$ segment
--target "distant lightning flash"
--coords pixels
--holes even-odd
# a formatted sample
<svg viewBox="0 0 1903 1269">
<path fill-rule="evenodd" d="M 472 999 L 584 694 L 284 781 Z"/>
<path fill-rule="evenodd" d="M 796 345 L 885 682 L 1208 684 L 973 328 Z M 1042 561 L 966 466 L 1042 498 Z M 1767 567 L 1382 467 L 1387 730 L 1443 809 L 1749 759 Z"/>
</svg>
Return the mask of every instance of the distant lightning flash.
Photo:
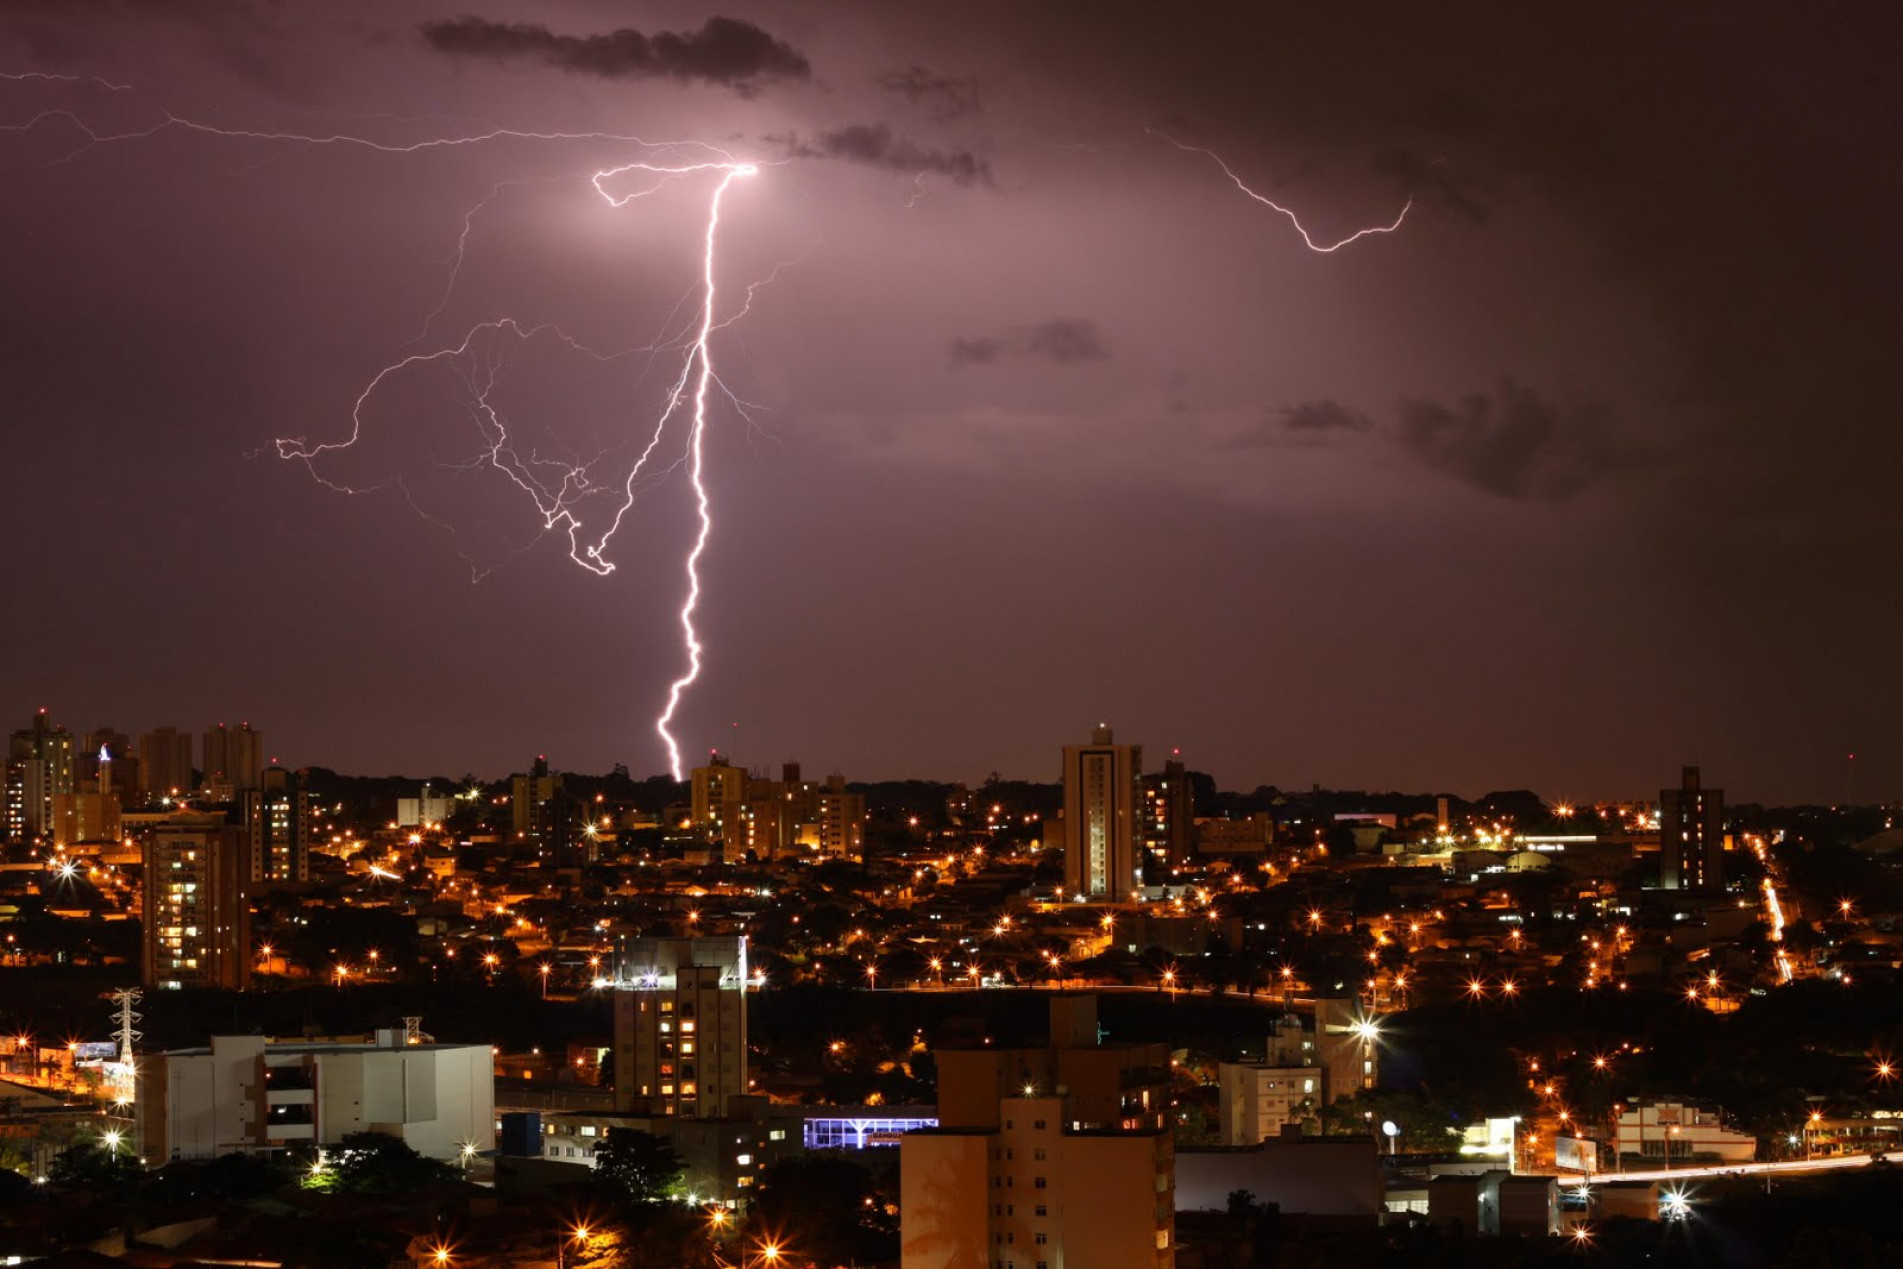
<svg viewBox="0 0 1903 1269">
<path fill-rule="evenodd" d="M 28 132 L 50 123 L 70 124 L 85 140 L 62 163 L 99 146 L 150 139 L 170 131 L 232 140 L 296 144 L 318 148 L 357 148 L 396 156 L 494 142 L 592 142 L 640 146 L 646 153 L 674 156 L 672 161 L 638 161 L 597 169 L 589 179 L 596 193 L 617 209 L 678 179 L 704 173 L 719 174 L 707 207 L 700 272 L 700 301 L 691 339 L 665 337 L 647 348 L 602 354 L 548 323 L 529 325 L 507 317 L 477 323 L 456 343 L 404 357 L 378 371 L 356 397 L 346 438 L 316 443 L 293 437 L 277 438 L 274 450 L 282 460 L 301 462 L 320 485 L 349 494 L 371 492 L 328 478 L 315 465 L 322 456 L 349 449 L 363 437 L 365 406 L 389 378 L 417 365 L 446 361 L 463 376 L 484 448 L 478 461 L 502 473 L 535 503 L 544 530 L 565 533 L 571 560 L 600 577 L 616 571 L 606 552 L 641 489 L 643 476 L 675 417 L 688 414 L 685 465 L 695 502 L 698 529 L 683 563 L 688 590 L 678 616 L 688 667 L 670 683 L 664 708 L 654 722 L 675 780 L 685 777 L 680 748 L 671 728 L 684 696 L 702 674 L 704 649 L 694 620 L 701 594 L 700 566 L 713 530 L 712 503 L 704 480 L 709 401 L 716 386 L 745 414 L 745 408 L 716 376 L 711 338 L 749 312 L 756 289 L 773 279 L 753 282 L 738 310 L 722 319 L 718 310 L 716 249 L 723 199 L 735 180 L 757 175 L 761 167 L 701 141 L 651 141 L 629 134 L 527 131 L 500 128 L 410 142 L 389 142 L 347 133 L 309 133 L 230 128 L 164 112 L 157 123 L 122 131 L 100 131 L 70 108 L 43 110 L 20 123 L 0 125 L 0 132 Z M 504 419 L 489 398 L 496 381 L 496 367 L 464 369 L 484 335 L 505 335 L 524 342 L 548 335 L 599 361 L 640 353 L 680 352 L 681 363 L 650 437 L 621 484 L 619 500 L 602 531 L 590 536 L 578 511 L 578 501 L 604 489 L 590 478 L 589 464 L 556 464 L 559 480 L 545 475 L 551 461 L 532 454 L 525 460 L 513 446 Z M 526 181 L 501 181 L 464 216 L 443 297 L 424 321 L 422 339 L 447 306 L 461 271 L 474 218 L 502 190 Z M 34 71 L 0 74 L 0 79 L 80 85 L 89 82 L 117 93 L 128 87 L 83 76 Z M 655 184 L 618 196 L 604 183 L 633 172 L 657 177 Z M 393 482 L 426 521 L 437 524 L 398 479 Z"/>
<path fill-rule="evenodd" d="M 1155 128 L 1147 128 L 1148 132 L 1187 152 L 1204 154 L 1213 160 L 1238 189 L 1252 199 L 1270 208 L 1287 219 L 1311 251 L 1322 254 L 1331 254 L 1365 237 L 1391 233 L 1400 228 L 1412 206 L 1412 197 L 1408 198 L 1399 213 L 1390 224 L 1365 227 L 1333 243 L 1319 243 L 1303 225 L 1294 211 L 1259 193 L 1246 184 L 1218 153 L 1204 147 L 1189 145 Z"/>
</svg>

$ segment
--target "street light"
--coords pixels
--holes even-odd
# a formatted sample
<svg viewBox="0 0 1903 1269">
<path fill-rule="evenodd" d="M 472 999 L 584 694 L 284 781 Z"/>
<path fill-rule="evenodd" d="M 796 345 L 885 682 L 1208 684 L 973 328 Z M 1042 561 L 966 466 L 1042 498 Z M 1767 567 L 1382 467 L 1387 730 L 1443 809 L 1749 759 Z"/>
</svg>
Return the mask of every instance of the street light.
<svg viewBox="0 0 1903 1269">
<path fill-rule="evenodd" d="M 549 979 L 553 967 L 547 963 L 543 963 L 537 968 L 541 979 L 541 995 L 543 999 L 547 1000 Z"/>
</svg>

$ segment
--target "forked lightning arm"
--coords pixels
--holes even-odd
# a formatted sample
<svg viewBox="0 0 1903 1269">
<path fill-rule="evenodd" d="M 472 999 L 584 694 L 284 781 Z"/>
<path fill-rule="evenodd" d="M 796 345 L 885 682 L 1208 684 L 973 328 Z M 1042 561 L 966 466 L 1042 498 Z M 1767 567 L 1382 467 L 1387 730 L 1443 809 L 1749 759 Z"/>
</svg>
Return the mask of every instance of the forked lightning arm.
<svg viewBox="0 0 1903 1269">
<path fill-rule="evenodd" d="M 652 142 L 628 134 L 537 132 L 502 128 L 396 144 L 345 133 L 321 134 L 229 128 L 167 113 L 154 125 L 118 132 L 101 132 L 72 110 L 51 108 L 17 124 L 0 125 L 0 132 L 24 132 L 57 120 L 72 125 L 86 140 L 77 152 L 114 143 L 149 139 L 168 131 L 240 140 L 368 150 L 397 155 L 502 141 L 618 143 L 684 156 L 677 162 L 636 162 L 595 170 L 590 181 L 597 194 L 617 208 L 678 178 L 705 172 L 720 176 L 708 204 L 701 265 L 701 302 L 691 342 L 665 345 L 683 351 L 682 363 L 651 436 L 623 482 L 621 497 L 605 529 L 589 539 L 574 504 L 593 489 L 586 464 L 564 467 L 559 482 L 545 479 L 513 449 L 504 421 L 487 399 L 494 380 L 467 376 L 488 462 L 534 501 L 545 531 L 560 528 L 568 538 L 570 559 L 601 577 L 615 571 L 605 552 L 636 497 L 638 482 L 674 417 L 686 406 L 690 414 L 686 463 L 699 525 L 684 562 L 688 591 L 679 615 L 687 660 L 687 670 L 670 683 L 665 707 L 655 723 L 676 780 L 684 776 L 679 746 L 670 728 L 686 691 L 699 679 L 704 651 L 694 620 L 701 592 L 700 564 L 714 525 L 704 475 L 704 445 L 710 395 L 716 380 L 711 352 L 711 336 L 746 313 L 746 305 L 722 321 L 718 316 L 716 246 L 721 201 L 735 179 L 756 175 L 760 169 L 704 142 Z M 325 454 L 350 448 L 362 437 L 364 406 L 387 378 L 415 365 L 439 361 L 460 362 L 484 333 L 506 334 L 522 341 L 547 333 L 600 360 L 615 354 L 594 353 L 549 323 L 526 327 L 510 317 L 478 323 L 456 344 L 402 358 L 375 374 L 353 404 L 350 434 L 343 440 L 313 444 L 301 438 L 279 438 L 274 446 L 280 459 L 301 462 L 322 485 L 344 492 L 363 492 L 320 475 L 314 462 Z M 616 196 L 603 182 L 632 171 L 654 174 L 660 182 L 647 189 Z M 83 83 L 81 76 L 32 71 L 0 74 L 5 81 Z M 448 282 L 454 288 L 477 204 L 465 217 Z M 116 92 L 127 87 L 95 79 L 100 86 Z M 689 162 L 682 152 L 716 156 Z M 441 314 L 448 292 L 429 320 Z"/>
<path fill-rule="evenodd" d="M 1391 233 L 1400 228 L 1412 206 L 1411 196 L 1391 223 L 1363 228 L 1333 243 L 1318 242 L 1303 225 L 1294 211 L 1257 192 L 1245 183 L 1219 154 L 1207 148 L 1187 144 L 1155 128 L 1148 128 L 1148 132 L 1187 152 L 1204 154 L 1214 161 L 1235 186 L 1248 197 L 1270 208 L 1287 219 L 1310 250 L 1322 254 L 1330 254 L 1367 236 Z"/>
<path fill-rule="evenodd" d="M 605 551 L 636 499 L 638 481 L 676 414 L 686 405 L 690 416 L 686 467 L 695 498 L 698 527 L 684 564 L 688 590 L 679 617 L 688 665 L 685 673 L 671 682 L 665 707 L 654 725 L 668 753 L 670 770 L 676 779 L 684 778 L 680 747 L 670 728 L 685 692 L 699 679 L 704 651 L 694 620 L 701 589 L 699 566 L 713 527 L 712 509 L 704 478 L 704 445 L 710 393 L 715 382 L 711 336 L 736 318 L 718 321 L 717 231 L 723 197 L 735 179 L 757 175 L 759 165 L 729 160 L 672 165 L 638 162 L 597 170 L 591 179 L 594 190 L 612 206 L 619 207 L 658 188 L 617 196 L 603 183 L 632 171 L 653 174 L 665 181 L 705 171 L 720 175 L 709 201 L 701 267 L 701 299 L 693 338 L 685 347 L 682 363 L 648 443 L 628 472 L 618 504 L 604 531 L 588 542 L 571 500 L 589 490 L 586 464 L 568 469 L 555 487 L 537 478 L 511 447 L 505 424 L 489 402 L 487 388 L 473 388 L 477 415 L 487 443 L 487 460 L 533 500 L 547 530 L 561 528 L 568 538 L 570 559 L 603 577 L 616 570 Z M 600 358 L 549 324 L 525 329 L 511 318 L 478 324 L 457 345 L 404 358 L 379 371 L 358 397 L 352 415 L 352 430 L 345 440 L 312 445 L 299 438 L 281 438 L 275 443 L 279 457 L 303 462 L 316 479 L 330 487 L 350 491 L 318 474 L 312 461 L 326 452 L 350 448 L 361 436 L 363 406 L 387 377 L 415 364 L 464 357 L 478 333 L 502 330 L 524 340 L 547 330 L 580 350 Z"/>
</svg>

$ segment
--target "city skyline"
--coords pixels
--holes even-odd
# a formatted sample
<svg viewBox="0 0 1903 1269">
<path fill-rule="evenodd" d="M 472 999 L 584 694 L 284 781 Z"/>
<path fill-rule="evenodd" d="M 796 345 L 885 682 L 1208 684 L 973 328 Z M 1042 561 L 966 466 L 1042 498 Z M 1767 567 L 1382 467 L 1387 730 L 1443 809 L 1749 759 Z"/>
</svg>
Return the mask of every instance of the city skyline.
<svg viewBox="0 0 1903 1269">
<path fill-rule="evenodd" d="M 1882 637 L 1897 616 L 1886 484 L 1898 441 L 1883 424 L 1896 160 L 1843 123 L 1887 113 L 1886 12 L 1803 15 L 1754 4 L 1723 23 L 1697 14 L 1473 6 L 1455 13 L 1211 10 L 1158 26 L 1144 7 L 673 6 L 646 30 L 747 35 L 704 64 L 590 62 L 572 51 L 634 19 L 578 4 L 389 10 L 365 3 L 223 23 L 196 9 L 28 8 L 0 47 L 0 162 L 17 189 L 0 222 L 18 243 L 8 342 L 16 524 L 56 533 L 62 549 L 16 553 L 9 583 L 18 610 L 61 614 L 76 572 L 131 619 L 14 621 L 0 638 L 8 684 L 69 719 L 276 718 L 289 765 L 351 750 L 370 769 L 513 764 L 526 735 L 585 769 L 661 767 L 654 715 L 685 664 L 678 618 L 693 504 L 682 474 L 641 491 L 602 578 L 576 567 L 502 475 L 468 479 L 470 371 L 501 370 L 508 411 L 543 456 L 603 454 L 602 480 L 624 473 L 653 421 L 639 372 L 491 330 L 472 361 L 403 372 L 369 400 L 365 450 L 320 474 L 383 490 L 346 498 L 271 455 L 279 437 L 336 442 L 378 371 L 495 321 L 554 322 L 591 347 L 640 349 L 694 301 L 708 188 L 681 182 L 596 196 L 587 174 L 654 154 L 622 143 L 511 140 L 413 150 L 487 127 L 659 137 L 762 165 L 727 195 L 718 280 L 751 310 L 716 336 L 723 378 L 759 429 L 718 401 L 706 437 L 714 524 L 697 616 L 706 670 L 680 703 L 681 749 L 804 755 L 870 777 L 1045 770 L 1049 742 L 1099 718 L 1232 781 L 1409 788 L 1644 789 L 1687 762 L 1774 802 L 1903 796 L 1903 755 L 1890 727 L 1903 679 Z M 233 137 L 231 131 L 368 138 L 370 146 Z"/>
<path fill-rule="evenodd" d="M 1551 805 L 1585 806 L 1657 802 L 1656 788 L 1661 772 L 1640 773 L 1633 786 L 1586 791 L 1570 784 L 1550 789 L 1496 782 L 1462 788 L 1440 785 L 1408 787 L 1365 780 L 1338 784 L 1278 779 L 1271 773 L 1240 773 L 1232 779 L 1218 775 L 1219 764 L 1203 765 L 1172 749 L 1138 773 L 1149 778 L 1170 769 L 1210 778 L 1221 791 L 1243 794 L 1265 787 L 1296 794 L 1308 790 L 1388 796 L 1450 796 L 1473 802 L 1494 793 L 1532 792 Z M 600 777 L 623 765 L 633 780 L 667 779 L 665 764 L 649 772 L 615 761 L 596 767 L 552 761 L 546 751 L 537 748 L 529 759 L 481 770 L 436 759 L 407 770 L 376 770 L 333 755 L 316 754 L 293 761 L 281 757 L 276 748 L 259 749 L 264 732 L 247 721 L 232 729 L 248 736 L 261 773 L 322 769 L 350 778 L 452 782 L 470 776 L 486 784 L 501 784 L 541 770 Z M 965 764 L 954 772 L 932 771 L 852 772 L 851 784 L 914 781 L 976 787 L 994 776 L 1009 781 L 1064 787 L 1067 778 L 1065 760 L 1046 757 L 1046 770 L 1006 770 L 982 762 Z M 176 735 L 201 739 L 226 729 L 227 723 L 207 723 L 202 733 L 168 724 L 125 732 L 137 789 L 155 796 L 170 786 L 187 795 L 224 790 L 230 782 L 215 780 L 196 753 L 187 769 L 201 773 L 199 786 L 177 781 L 168 787 L 140 774 L 139 750 L 150 742 Z M 686 753 L 685 760 L 693 770 L 679 784 L 690 790 L 707 764 L 732 764 L 735 771 L 758 780 L 784 769 L 796 772 L 804 765 L 830 779 L 840 775 L 840 765 L 803 763 L 797 753 L 774 759 L 709 750 L 706 754 Z M 1884 806 L 1894 799 L 1868 794 L 1857 783 L 1859 776 L 1853 761 L 1845 766 L 1841 796 L 1785 802 L 1749 793 L 1745 800 L 1766 805 Z M 45 706 L 24 717 L 29 726 L 42 726 L 84 749 L 84 741 L 111 729 L 104 726 L 76 729 Z M 1053 749 L 1076 734 L 1052 738 L 1045 748 Z"/>
</svg>

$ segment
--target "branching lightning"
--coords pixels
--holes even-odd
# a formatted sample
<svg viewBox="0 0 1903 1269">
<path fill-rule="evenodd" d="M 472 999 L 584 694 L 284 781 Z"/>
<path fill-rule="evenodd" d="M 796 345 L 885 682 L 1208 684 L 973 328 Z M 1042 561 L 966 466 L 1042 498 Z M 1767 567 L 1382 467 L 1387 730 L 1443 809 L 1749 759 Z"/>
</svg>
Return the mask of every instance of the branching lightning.
<svg viewBox="0 0 1903 1269">
<path fill-rule="evenodd" d="M 652 141 L 626 133 L 541 132 L 495 127 L 478 132 L 397 143 L 346 133 L 311 133 L 222 127 L 166 112 L 157 123 L 122 131 L 100 131 L 71 108 L 43 110 L 21 123 L 0 125 L 0 132 L 28 132 L 53 122 L 71 125 L 85 142 L 56 162 L 66 162 L 93 148 L 180 132 L 231 140 L 351 148 L 399 156 L 490 142 L 599 143 L 637 146 L 648 156 L 665 155 L 597 169 L 588 178 L 596 194 L 618 209 L 679 179 L 705 174 L 718 177 L 707 204 L 699 273 L 699 303 L 689 327 L 643 348 L 604 353 L 583 344 L 552 323 L 526 324 L 508 316 L 476 323 L 455 343 L 405 356 L 376 372 L 351 406 L 351 426 L 344 439 L 314 443 L 297 436 L 276 439 L 277 457 L 302 464 L 317 482 L 340 493 L 367 493 L 385 486 L 357 487 L 332 479 L 319 470 L 318 459 L 354 447 L 365 433 L 364 410 L 390 378 L 427 363 L 448 363 L 462 377 L 482 444 L 477 462 L 500 472 L 533 502 L 545 532 L 563 532 L 571 560 L 600 577 L 616 571 L 606 551 L 651 473 L 650 464 L 674 420 L 686 415 L 685 455 L 675 466 L 684 467 L 693 493 L 698 527 L 683 563 L 688 588 L 678 618 L 688 666 L 671 683 L 655 725 L 676 780 L 685 776 L 679 745 L 671 728 L 684 696 L 702 674 L 704 648 L 694 621 L 701 595 L 700 565 L 713 531 L 713 510 L 705 480 L 705 443 L 711 395 L 717 385 L 745 418 L 744 405 L 716 378 L 712 337 L 746 315 L 757 290 L 779 273 L 751 284 L 738 310 L 722 317 L 718 305 L 717 242 L 723 200 L 734 181 L 757 175 L 762 167 L 701 141 Z M 651 434 L 625 477 L 604 528 L 591 533 L 577 508 L 581 499 L 605 490 L 590 475 L 591 462 L 558 462 L 519 452 L 491 395 L 496 385 L 496 366 L 482 366 L 481 343 L 490 335 L 525 342 L 549 336 L 598 361 L 638 354 L 678 353 L 681 360 Z M 573 179 L 555 176 L 500 181 L 464 215 L 441 298 L 424 320 L 418 340 L 426 339 L 454 293 L 477 215 L 506 189 L 538 180 Z M 101 79 L 37 71 L 0 74 L 0 79 L 96 85 L 116 93 L 127 88 Z M 617 195 L 607 183 L 638 172 L 657 178 L 647 187 Z M 441 527 L 398 478 L 391 482 L 425 521 Z"/>
<path fill-rule="evenodd" d="M 698 529 L 684 563 L 688 591 L 678 616 L 689 666 L 670 683 L 665 707 L 654 723 L 676 780 L 684 777 L 680 748 L 671 726 L 686 691 L 700 678 L 704 650 L 694 619 L 701 593 L 700 563 L 713 529 L 712 507 L 704 479 L 705 437 L 711 391 L 717 383 L 712 354 L 712 336 L 746 314 L 759 283 L 750 286 L 742 309 L 722 320 L 718 308 L 717 238 L 723 199 L 734 180 L 759 174 L 759 164 L 726 159 L 673 164 L 638 161 L 597 170 L 589 180 L 598 195 L 618 209 L 676 179 L 702 173 L 719 174 L 708 203 L 700 275 L 700 299 L 691 341 L 662 343 L 639 352 L 676 348 L 682 353 L 680 367 L 646 445 L 623 479 L 619 500 L 604 529 L 589 539 L 575 503 L 597 488 L 590 480 L 588 464 L 558 466 L 561 479 L 552 484 L 537 473 L 538 461 L 523 459 L 511 445 L 506 423 L 490 400 L 493 375 L 479 383 L 465 375 L 477 424 L 484 437 L 486 461 L 532 499 L 546 531 L 561 530 L 568 539 L 570 559 L 599 577 L 615 572 L 606 550 L 637 498 L 643 476 L 675 417 L 684 411 L 688 415 L 685 465 L 695 502 Z M 275 443 L 279 458 L 302 462 L 320 483 L 343 492 L 365 492 L 330 480 L 317 471 L 314 460 L 325 453 L 349 449 L 363 436 L 363 408 L 385 380 L 411 367 L 439 360 L 459 364 L 484 332 L 504 332 L 525 341 L 547 333 L 591 357 L 604 360 L 627 353 L 604 354 L 579 343 L 550 323 L 526 328 L 510 317 L 477 324 L 457 344 L 402 358 L 377 373 L 359 395 L 353 407 L 351 432 L 344 440 L 312 444 L 300 438 L 281 438 Z M 605 182 L 637 172 L 659 177 L 655 186 L 615 195 Z M 452 288 L 479 204 L 466 215 L 449 282 Z M 424 327 L 447 305 L 448 290 Z M 485 205 L 503 187 L 499 184 L 484 200 Z"/>
<path fill-rule="evenodd" d="M 1322 254 L 1331 254 L 1365 237 L 1391 233 L 1400 228 L 1412 206 L 1412 197 L 1407 199 L 1400 211 L 1391 223 L 1363 228 L 1333 243 L 1318 242 L 1302 223 L 1294 211 L 1259 193 L 1246 184 L 1219 154 L 1204 147 L 1189 145 L 1153 127 L 1145 130 L 1185 152 L 1204 154 L 1214 161 L 1235 186 L 1248 197 L 1270 208 L 1287 219 L 1311 251 Z"/>
<path fill-rule="evenodd" d="M 365 409 L 382 386 L 406 371 L 429 364 L 447 364 L 461 377 L 481 445 L 464 466 L 497 470 L 531 500 L 541 521 L 541 533 L 559 532 L 567 538 L 569 559 L 599 577 L 615 572 L 608 549 L 641 491 L 666 473 L 656 471 L 656 458 L 670 432 L 685 431 L 680 455 L 665 470 L 684 469 L 693 494 L 697 528 L 682 563 L 687 590 L 677 617 L 687 666 L 670 684 L 655 726 L 676 780 L 684 776 L 680 747 L 672 729 L 684 697 L 701 676 L 705 652 L 695 620 L 702 593 L 701 567 L 715 524 L 705 476 L 706 440 L 711 400 L 716 387 L 745 419 L 746 407 L 715 374 L 713 337 L 749 313 L 756 290 L 773 276 L 749 284 L 744 302 L 724 316 L 718 306 L 718 242 L 724 200 L 735 181 L 757 175 L 763 168 L 703 141 L 654 141 L 624 133 L 532 131 L 493 127 L 399 143 L 346 132 L 298 132 L 226 127 L 163 111 L 157 121 L 117 132 L 96 127 L 74 109 L 59 107 L 40 111 L 21 122 L 0 125 L 0 133 L 27 133 L 43 127 L 69 126 L 82 140 L 52 164 L 67 163 L 94 149 L 177 133 L 231 141 L 360 150 L 397 157 L 492 143 L 590 144 L 636 147 L 641 160 L 599 168 L 585 178 L 607 204 L 618 209 L 677 181 L 710 177 L 697 285 L 698 303 L 685 320 L 646 347 L 604 352 L 587 346 L 554 325 L 501 317 L 479 322 L 453 343 L 403 356 L 372 375 L 353 403 L 346 437 L 314 443 L 300 437 L 277 438 L 274 453 L 283 460 L 301 463 L 326 488 L 355 495 L 386 486 L 356 487 L 320 472 L 320 460 L 351 448 L 365 435 Z M 553 338 L 600 362 L 637 354 L 680 357 L 653 428 L 625 476 L 613 484 L 597 480 L 591 469 L 600 458 L 558 460 L 520 451 L 493 396 L 499 372 L 489 340 L 526 342 Z M 578 180 L 582 172 L 500 180 L 463 216 L 441 297 L 424 319 L 413 346 L 428 340 L 456 291 L 477 217 L 506 190 L 538 181 Z M 1329 254 L 1370 235 L 1390 233 L 1399 228 L 1413 205 L 1410 198 L 1391 224 L 1366 227 L 1336 242 L 1318 242 L 1292 210 L 1255 191 L 1216 153 L 1149 129 L 1176 148 L 1209 156 L 1240 191 L 1286 218 L 1311 252 Z M 29 71 L 0 74 L 0 80 L 128 92 L 129 86 L 83 75 Z M 398 478 L 390 481 L 424 520 L 444 529 Z M 635 174 L 654 178 L 633 192 L 617 194 L 609 183 Z M 581 504 L 607 498 L 612 511 L 585 523 Z M 904 207 L 913 207 L 928 193 L 927 176 L 920 171 Z M 674 327 L 686 299 L 666 321 Z"/>
</svg>

